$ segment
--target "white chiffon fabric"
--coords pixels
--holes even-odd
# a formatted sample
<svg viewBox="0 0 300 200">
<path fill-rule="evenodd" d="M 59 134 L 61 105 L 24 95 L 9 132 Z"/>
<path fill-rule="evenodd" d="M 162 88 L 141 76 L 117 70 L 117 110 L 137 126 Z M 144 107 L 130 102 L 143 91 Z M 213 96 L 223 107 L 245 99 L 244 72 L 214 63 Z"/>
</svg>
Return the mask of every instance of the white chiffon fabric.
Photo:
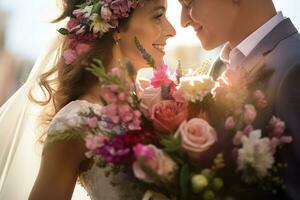
<svg viewBox="0 0 300 200">
<path fill-rule="evenodd" d="M 25 83 L 0 109 L 0 199 L 11 199 L 16 200 L 27 199 L 29 193 L 37 174 L 40 158 L 40 149 L 37 140 L 37 120 L 42 107 L 39 106 L 31 102 L 28 97 L 29 92 L 32 88 L 33 95 L 39 98 L 43 98 L 43 93 L 37 86 L 37 80 L 40 75 L 50 69 L 56 64 L 61 53 L 61 48 L 65 39 L 56 32 L 45 50 L 38 59 Z"/>
</svg>

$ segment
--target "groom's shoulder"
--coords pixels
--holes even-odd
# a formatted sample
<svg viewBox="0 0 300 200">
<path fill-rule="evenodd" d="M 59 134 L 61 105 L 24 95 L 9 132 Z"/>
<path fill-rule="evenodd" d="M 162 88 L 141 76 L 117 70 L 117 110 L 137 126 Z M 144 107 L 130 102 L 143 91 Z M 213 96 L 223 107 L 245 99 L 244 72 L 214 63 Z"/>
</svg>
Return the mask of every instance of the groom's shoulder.
<svg viewBox="0 0 300 200">
<path fill-rule="evenodd" d="M 274 81 L 274 82 L 279 83 L 286 79 L 286 78 L 289 74 L 297 72 L 298 76 L 299 75 L 300 63 L 300 33 L 296 33 L 286 38 L 279 43 L 277 45 L 267 56 L 265 62 L 268 67 L 274 70 L 275 73 L 273 77 Z"/>
<path fill-rule="evenodd" d="M 274 50 L 275 50 L 274 53 L 281 53 L 283 55 L 288 55 L 286 54 L 293 55 L 299 55 L 300 53 L 300 34 L 297 32 L 281 41 Z M 300 57 L 297 58 L 300 59 Z"/>
<path fill-rule="evenodd" d="M 273 50 L 268 57 L 269 62 L 273 65 L 277 66 L 279 65 L 283 65 L 286 67 L 294 65 L 300 65 L 300 34 L 298 33 L 294 33 L 294 34 L 282 40 Z"/>
</svg>

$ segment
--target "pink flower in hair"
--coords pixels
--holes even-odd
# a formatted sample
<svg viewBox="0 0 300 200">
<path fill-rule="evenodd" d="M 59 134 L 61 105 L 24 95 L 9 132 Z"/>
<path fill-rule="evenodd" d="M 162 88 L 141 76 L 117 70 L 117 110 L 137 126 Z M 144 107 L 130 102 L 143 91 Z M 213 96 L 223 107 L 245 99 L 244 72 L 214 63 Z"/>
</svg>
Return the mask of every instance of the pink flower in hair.
<svg viewBox="0 0 300 200">
<path fill-rule="evenodd" d="M 75 50 L 70 49 L 66 49 L 68 50 L 64 51 L 63 56 L 64 59 L 66 64 L 68 65 L 73 63 L 76 59 L 77 58 L 77 54 Z"/>
<path fill-rule="evenodd" d="M 105 21 L 109 21 L 111 19 L 112 13 L 108 5 L 106 3 L 103 7 L 102 5 L 101 12 L 101 16 Z"/>
<path fill-rule="evenodd" d="M 128 0 L 116 0 L 112 2 L 111 1 L 110 7 L 112 11 L 113 15 L 112 13 L 112 19 L 116 19 L 128 17 L 129 16 L 130 6 L 132 5 L 128 4 Z"/>
<path fill-rule="evenodd" d="M 81 43 L 79 44 L 75 47 L 75 49 L 78 55 L 80 55 L 87 52 L 91 49 L 91 46 L 89 44 Z"/>
</svg>

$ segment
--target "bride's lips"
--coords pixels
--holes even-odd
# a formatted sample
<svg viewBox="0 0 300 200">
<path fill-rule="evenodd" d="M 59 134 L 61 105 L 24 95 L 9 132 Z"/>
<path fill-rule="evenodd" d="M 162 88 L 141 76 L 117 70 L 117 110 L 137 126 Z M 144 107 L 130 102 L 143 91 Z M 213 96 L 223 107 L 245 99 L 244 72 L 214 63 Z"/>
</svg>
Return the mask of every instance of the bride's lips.
<svg viewBox="0 0 300 200">
<path fill-rule="evenodd" d="M 165 49 L 165 45 L 163 44 L 153 44 L 152 46 L 160 52 L 164 54 L 165 54 L 164 47 Z"/>
</svg>

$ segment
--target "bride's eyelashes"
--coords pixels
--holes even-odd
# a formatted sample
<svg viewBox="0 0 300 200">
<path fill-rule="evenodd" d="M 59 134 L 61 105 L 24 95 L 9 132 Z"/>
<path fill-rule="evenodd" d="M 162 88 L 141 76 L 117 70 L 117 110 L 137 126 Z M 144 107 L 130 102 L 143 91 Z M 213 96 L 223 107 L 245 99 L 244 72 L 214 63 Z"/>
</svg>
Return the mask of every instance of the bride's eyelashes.
<svg viewBox="0 0 300 200">
<path fill-rule="evenodd" d="M 163 15 L 164 17 L 164 13 L 161 13 L 157 15 L 153 18 L 158 22 L 161 22 L 162 20 Z"/>
</svg>

